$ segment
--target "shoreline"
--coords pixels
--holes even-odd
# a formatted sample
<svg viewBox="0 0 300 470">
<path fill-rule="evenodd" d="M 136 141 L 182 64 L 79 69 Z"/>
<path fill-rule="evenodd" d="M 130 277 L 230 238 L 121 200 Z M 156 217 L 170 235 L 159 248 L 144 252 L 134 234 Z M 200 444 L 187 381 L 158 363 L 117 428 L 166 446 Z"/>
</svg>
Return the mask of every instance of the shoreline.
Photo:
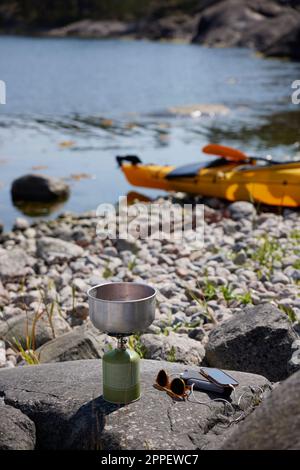
<svg viewBox="0 0 300 470">
<path fill-rule="evenodd" d="M 115 15 L 93 16 L 93 12 L 86 13 L 84 19 L 77 14 L 72 22 L 66 20 L 62 13 L 56 22 L 49 23 L 44 19 L 44 28 L 39 27 L 39 22 L 36 18 L 36 24 L 30 22 L 26 16 L 19 18 L 15 17 L 13 12 L 5 11 L 5 5 L 0 19 L 0 34 L 36 37 L 64 37 L 114 39 L 129 37 L 135 39 L 142 39 L 177 42 L 177 41 L 213 47 L 245 47 L 253 50 L 267 57 L 288 58 L 295 61 L 300 61 L 298 42 L 300 31 L 300 6 L 293 2 L 285 4 L 272 0 L 247 0 L 240 2 L 233 0 L 213 0 L 201 5 L 194 5 L 191 11 L 179 6 L 175 8 L 165 8 L 154 7 L 151 12 L 128 16 L 126 21 L 116 10 Z"/>
<path fill-rule="evenodd" d="M 299 62 L 300 58 L 295 59 L 287 55 L 270 55 L 250 46 L 228 45 L 210 45 L 206 43 L 191 42 L 189 39 L 185 39 L 180 37 L 176 38 L 160 38 L 156 39 L 148 36 L 122 35 L 111 36 L 83 35 L 70 35 L 50 34 L 51 29 L 47 32 L 33 32 L 35 31 L 28 32 L 24 31 L 20 32 L 10 32 L 0 31 L 0 39 L 5 37 L 31 39 L 59 39 L 63 40 L 65 39 L 84 40 L 107 41 L 111 40 L 126 41 L 133 41 L 137 42 L 141 41 L 165 44 L 180 44 L 196 46 L 212 49 L 247 49 L 257 57 L 265 60 L 270 59 L 280 60 L 283 62 Z"/>
</svg>

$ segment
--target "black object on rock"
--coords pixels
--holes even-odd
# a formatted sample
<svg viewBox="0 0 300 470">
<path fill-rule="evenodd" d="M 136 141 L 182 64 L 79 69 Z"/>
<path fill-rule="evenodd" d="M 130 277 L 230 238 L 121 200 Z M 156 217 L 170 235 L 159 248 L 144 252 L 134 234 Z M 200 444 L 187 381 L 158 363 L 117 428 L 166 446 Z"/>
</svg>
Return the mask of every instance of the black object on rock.
<svg viewBox="0 0 300 470">
<path fill-rule="evenodd" d="M 15 201 L 47 202 L 67 199 L 70 192 L 69 186 L 62 180 L 43 175 L 32 174 L 28 174 L 17 179 L 13 182 L 11 190 L 12 198 Z"/>
</svg>

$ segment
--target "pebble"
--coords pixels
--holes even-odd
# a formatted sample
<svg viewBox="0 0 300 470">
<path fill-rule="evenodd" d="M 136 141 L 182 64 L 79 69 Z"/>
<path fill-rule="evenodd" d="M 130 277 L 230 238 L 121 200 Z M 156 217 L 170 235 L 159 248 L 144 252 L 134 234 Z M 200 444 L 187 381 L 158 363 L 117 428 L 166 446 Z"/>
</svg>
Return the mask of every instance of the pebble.
<svg viewBox="0 0 300 470">
<path fill-rule="evenodd" d="M 26 219 L 19 217 L 17 218 L 16 218 L 13 229 L 16 230 L 25 230 L 29 228 L 30 226 L 29 222 Z"/>
<path fill-rule="evenodd" d="M 5 342 L 2 340 L 0 340 L 0 368 L 5 366 L 6 362 L 6 357 Z"/>
<path fill-rule="evenodd" d="M 245 253 L 246 252 L 240 251 L 235 257 L 234 259 L 234 263 L 238 265 L 243 265 L 247 261 L 247 257 Z"/>
<path fill-rule="evenodd" d="M 290 281 L 289 280 L 288 276 L 287 276 L 281 272 L 276 272 L 271 278 L 271 282 L 274 284 L 279 284 L 277 283 L 285 284 L 289 284 Z"/>
</svg>

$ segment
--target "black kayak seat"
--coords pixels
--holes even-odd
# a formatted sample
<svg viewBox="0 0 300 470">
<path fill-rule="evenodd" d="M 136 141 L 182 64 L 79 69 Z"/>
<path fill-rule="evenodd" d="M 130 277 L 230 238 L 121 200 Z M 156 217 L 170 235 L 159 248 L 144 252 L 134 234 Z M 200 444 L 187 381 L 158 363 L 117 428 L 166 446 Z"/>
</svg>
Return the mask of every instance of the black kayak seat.
<svg viewBox="0 0 300 470">
<path fill-rule="evenodd" d="M 181 166 L 176 168 L 166 175 L 165 179 L 170 180 L 180 178 L 191 178 L 197 176 L 200 170 L 205 168 L 209 168 L 221 166 L 229 163 L 225 159 L 219 158 L 215 160 L 208 160 L 190 164 Z"/>
<path fill-rule="evenodd" d="M 141 159 L 138 156 L 134 155 L 127 155 L 123 156 L 116 156 L 116 159 L 119 166 L 120 167 L 122 166 L 123 162 L 127 162 L 133 164 L 131 165 L 136 165 L 140 163 L 141 163 Z"/>
</svg>

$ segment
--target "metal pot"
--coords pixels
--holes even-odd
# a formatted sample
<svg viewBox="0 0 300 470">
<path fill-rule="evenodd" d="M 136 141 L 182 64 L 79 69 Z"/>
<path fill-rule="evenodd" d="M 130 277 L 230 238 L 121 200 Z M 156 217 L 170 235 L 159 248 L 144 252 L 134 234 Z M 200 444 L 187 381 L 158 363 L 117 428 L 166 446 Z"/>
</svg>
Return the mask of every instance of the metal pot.
<svg viewBox="0 0 300 470">
<path fill-rule="evenodd" d="M 101 331 L 114 335 L 127 335 L 142 331 L 148 327 L 153 321 L 155 317 L 155 304 L 156 290 L 152 287 L 145 284 L 129 282 L 115 282 L 98 285 L 93 287 L 88 290 L 88 295 L 90 318 L 94 326 Z"/>
</svg>

